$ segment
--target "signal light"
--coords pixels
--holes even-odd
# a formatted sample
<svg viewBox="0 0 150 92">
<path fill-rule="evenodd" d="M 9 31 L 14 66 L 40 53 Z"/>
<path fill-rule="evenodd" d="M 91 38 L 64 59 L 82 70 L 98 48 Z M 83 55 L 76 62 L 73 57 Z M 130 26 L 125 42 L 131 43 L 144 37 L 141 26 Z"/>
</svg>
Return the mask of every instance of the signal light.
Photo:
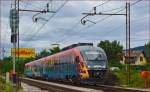
<svg viewBox="0 0 150 92">
<path fill-rule="evenodd" d="M 12 34 L 11 37 L 11 43 L 16 43 L 17 41 L 17 34 Z"/>
</svg>

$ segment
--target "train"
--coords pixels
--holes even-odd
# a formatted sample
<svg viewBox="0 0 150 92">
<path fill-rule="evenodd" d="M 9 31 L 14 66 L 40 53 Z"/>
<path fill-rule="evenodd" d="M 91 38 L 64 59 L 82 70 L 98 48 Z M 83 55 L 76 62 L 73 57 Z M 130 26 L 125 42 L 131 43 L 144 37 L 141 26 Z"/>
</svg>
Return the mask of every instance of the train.
<svg viewBox="0 0 150 92">
<path fill-rule="evenodd" d="M 25 71 L 24 73 L 26 77 L 34 78 L 38 78 L 52 80 L 68 80 L 74 82 L 80 82 L 95 81 L 93 80 L 97 81 L 96 79 L 100 80 L 103 77 L 107 70 L 108 69 L 107 64 L 108 62 L 106 54 L 102 48 L 94 46 L 93 45 L 92 43 L 77 43 L 79 44 L 74 44 L 63 49 L 59 52 L 55 54 L 48 56 L 42 58 L 25 64 Z"/>
</svg>

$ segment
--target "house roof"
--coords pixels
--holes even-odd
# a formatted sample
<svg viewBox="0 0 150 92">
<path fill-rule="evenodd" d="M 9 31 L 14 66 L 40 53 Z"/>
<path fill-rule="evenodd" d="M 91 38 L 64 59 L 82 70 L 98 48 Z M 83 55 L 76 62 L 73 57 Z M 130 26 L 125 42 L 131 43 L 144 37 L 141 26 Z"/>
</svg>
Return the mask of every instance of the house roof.
<svg viewBox="0 0 150 92">
<path fill-rule="evenodd" d="M 126 51 L 123 52 L 125 57 L 125 62 L 129 62 L 128 59 L 126 59 L 126 58 L 130 58 L 130 62 L 135 62 L 138 58 L 142 52 L 144 54 L 144 52 L 143 51 L 137 51 L 137 50 L 134 51 L 134 50 L 131 50 L 131 52 L 130 52 L 130 57 L 129 57 L 129 53 L 127 52 L 127 54 L 126 54 Z M 144 55 L 145 56 L 145 55 Z M 126 61 L 127 60 L 127 61 Z"/>
<path fill-rule="evenodd" d="M 139 51 L 143 51 L 145 56 L 148 57 L 148 51 L 146 47 L 144 46 L 139 46 L 131 49 L 133 50 L 136 51 L 134 50 Z"/>
<path fill-rule="evenodd" d="M 143 53 L 147 58 L 148 56 L 148 51 L 146 47 L 144 46 L 140 46 L 132 48 L 131 49 L 132 51 L 143 52 Z M 125 55 L 126 50 L 123 50 L 123 51 Z"/>
<path fill-rule="evenodd" d="M 137 50 L 131 50 L 130 55 L 130 57 L 138 57 L 142 52 L 144 55 L 143 51 Z M 126 51 L 122 52 L 124 53 L 124 56 L 129 57 L 129 54 L 128 51 L 126 55 Z"/>
</svg>

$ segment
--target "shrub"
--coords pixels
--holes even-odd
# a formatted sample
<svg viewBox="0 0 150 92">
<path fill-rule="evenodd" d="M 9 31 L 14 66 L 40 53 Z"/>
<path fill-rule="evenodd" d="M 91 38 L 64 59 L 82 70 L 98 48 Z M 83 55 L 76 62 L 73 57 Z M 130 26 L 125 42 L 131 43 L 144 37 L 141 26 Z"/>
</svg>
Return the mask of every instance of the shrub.
<svg viewBox="0 0 150 92">
<path fill-rule="evenodd" d="M 9 83 L 7 84 L 6 84 L 5 88 L 5 92 L 13 92 L 13 88 L 11 84 Z"/>
</svg>

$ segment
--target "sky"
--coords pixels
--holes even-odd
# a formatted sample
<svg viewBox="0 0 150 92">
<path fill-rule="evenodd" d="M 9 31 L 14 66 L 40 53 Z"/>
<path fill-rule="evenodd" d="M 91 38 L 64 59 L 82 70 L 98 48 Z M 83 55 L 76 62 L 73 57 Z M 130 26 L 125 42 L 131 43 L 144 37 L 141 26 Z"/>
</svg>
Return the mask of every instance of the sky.
<svg viewBox="0 0 150 92">
<path fill-rule="evenodd" d="M 100 41 L 106 40 L 110 40 L 111 41 L 115 40 L 120 41 L 120 44 L 124 46 L 125 49 L 125 43 L 126 45 L 125 38 L 126 40 L 125 31 L 125 20 L 126 20 L 124 15 L 111 16 L 105 15 L 89 16 L 84 19 L 88 20 L 84 26 L 81 22 L 81 20 L 85 15 L 81 14 L 84 13 L 92 13 L 93 11 L 93 7 L 97 6 L 97 12 L 108 13 L 115 13 L 121 10 L 123 11 L 119 12 L 120 13 L 125 13 L 125 5 L 126 1 L 131 3 L 131 47 L 134 47 L 141 46 L 148 42 L 149 36 L 149 27 L 150 15 L 149 4 L 148 0 L 142 0 L 138 2 L 140 0 L 115 0 L 117 1 L 109 0 L 42 0 L 44 1 L 36 0 L 24 0 L 20 1 L 20 9 L 35 10 L 41 10 L 46 9 L 46 5 L 48 2 L 49 6 L 49 10 L 56 12 L 57 13 L 46 13 L 40 14 L 34 17 L 32 17 L 38 13 L 32 12 L 24 12 L 20 11 L 20 22 L 19 26 L 20 38 L 20 47 L 23 48 L 36 48 L 38 52 L 40 50 L 38 49 L 51 48 L 52 44 L 59 44 L 61 48 L 75 43 L 82 42 L 94 43 L 95 47 Z M 6 50 L 6 55 L 9 55 L 10 51 L 9 49 L 13 47 L 12 42 L 11 44 L 10 39 L 11 31 L 9 21 L 9 13 L 11 8 L 13 8 L 14 1 L 10 0 L 1 0 L 1 34 L 2 42 L 1 47 L 5 48 Z M 36 22 L 32 21 L 35 17 L 40 19 Z M 132 4 L 136 2 L 137 2 L 136 4 L 132 5 Z"/>
</svg>

